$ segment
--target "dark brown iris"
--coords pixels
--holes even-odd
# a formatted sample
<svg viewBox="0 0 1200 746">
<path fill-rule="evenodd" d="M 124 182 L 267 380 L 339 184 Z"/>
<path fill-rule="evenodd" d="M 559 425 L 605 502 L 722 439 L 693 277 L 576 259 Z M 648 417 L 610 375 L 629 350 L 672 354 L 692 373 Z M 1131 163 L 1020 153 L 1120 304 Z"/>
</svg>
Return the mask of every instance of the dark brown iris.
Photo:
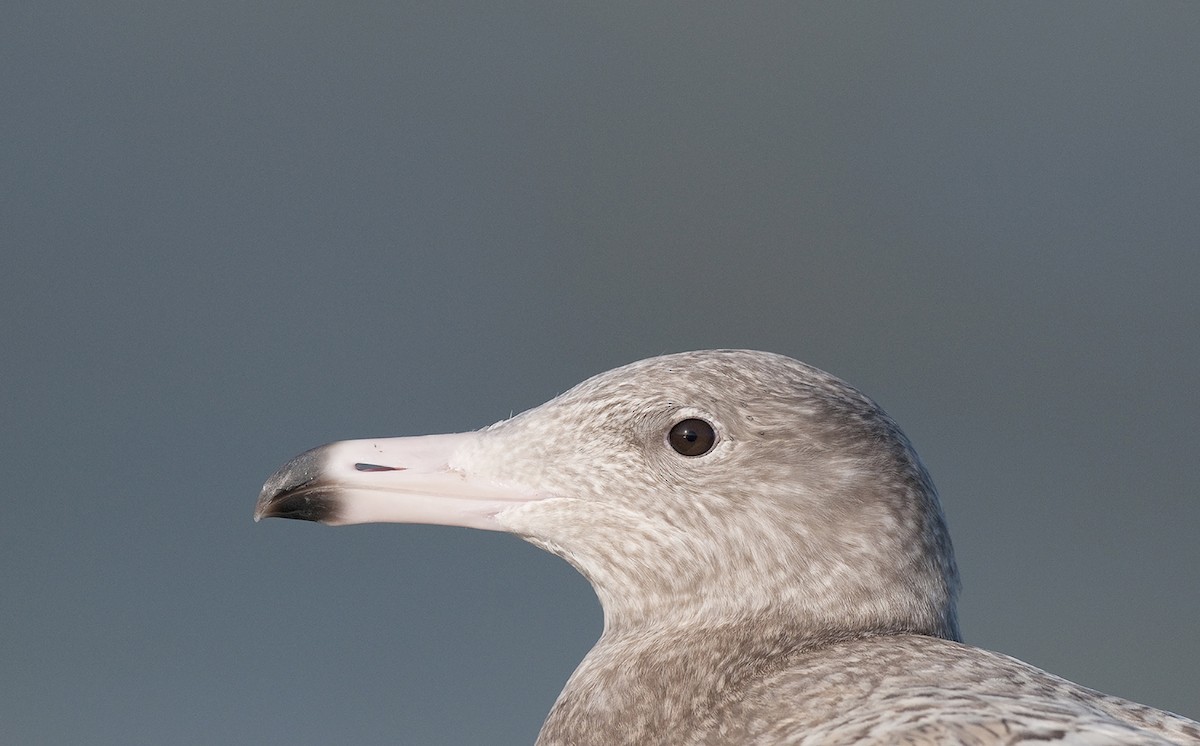
<svg viewBox="0 0 1200 746">
<path fill-rule="evenodd" d="M 667 438 L 673 449 L 682 455 L 691 457 L 700 456 L 711 450 L 716 441 L 716 433 L 712 425 L 702 419 L 690 418 L 682 421 L 673 426 L 669 432 Z"/>
</svg>

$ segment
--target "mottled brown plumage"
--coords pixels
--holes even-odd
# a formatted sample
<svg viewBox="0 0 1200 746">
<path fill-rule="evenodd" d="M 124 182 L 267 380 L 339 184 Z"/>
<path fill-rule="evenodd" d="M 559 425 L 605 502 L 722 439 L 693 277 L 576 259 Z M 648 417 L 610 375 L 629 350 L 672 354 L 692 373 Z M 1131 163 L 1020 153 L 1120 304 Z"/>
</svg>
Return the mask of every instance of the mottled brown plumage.
<svg viewBox="0 0 1200 746">
<path fill-rule="evenodd" d="M 1008 657 L 960 644 L 955 613 L 958 580 L 950 542 L 932 481 L 902 431 L 873 401 L 831 375 L 783 356 L 742 350 L 715 350 L 655 357 L 596 376 L 542 406 L 472 434 L 336 443 L 297 457 L 267 481 L 256 516 L 280 515 L 337 523 L 386 520 L 443 523 L 511 532 L 566 559 L 591 581 L 605 610 L 605 631 L 565 686 L 541 731 L 538 746 L 649 744 L 1051 743 L 1200 744 L 1200 726 L 1184 718 L 1085 689 Z M 710 424 L 716 439 L 684 453 L 667 434 L 687 419 Z"/>
</svg>

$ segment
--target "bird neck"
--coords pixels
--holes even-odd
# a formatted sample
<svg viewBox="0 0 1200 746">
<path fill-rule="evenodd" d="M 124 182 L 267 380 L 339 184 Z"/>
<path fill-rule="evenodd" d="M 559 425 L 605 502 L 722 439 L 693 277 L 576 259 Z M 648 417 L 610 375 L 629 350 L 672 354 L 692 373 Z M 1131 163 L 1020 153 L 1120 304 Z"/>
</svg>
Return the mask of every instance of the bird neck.
<svg viewBox="0 0 1200 746">
<path fill-rule="evenodd" d="M 712 725 L 712 717 L 753 681 L 774 673 L 808 650 L 849 638 L 845 633 L 805 630 L 784 619 L 759 618 L 721 625 L 649 626 L 638 628 L 608 628 L 567 682 L 545 723 L 537 743 L 541 746 L 650 743 L 667 733 L 678 743 L 696 740 Z"/>
<path fill-rule="evenodd" d="M 652 576 L 645 568 L 639 573 L 616 573 L 609 565 L 604 573 L 588 574 L 603 609 L 606 636 L 614 640 L 636 639 L 655 634 L 674 636 L 720 632 L 733 637 L 758 631 L 766 640 L 774 636 L 790 640 L 823 640 L 886 634 L 916 634 L 959 640 L 952 590 L 935 585 L 932 589 L 906 586 L 919 576 L 911 574 L 890 583 L 874 582 L 874 578 L 844 578 L 834 591 L 824 578 L 836 577 L 836 571 L 814 563 L 797 563 L 803 569 L 791 574 L 785 567 L 772 574 L 771 569 L 697 561 L 686 567 L 677 565 L 668 577 Z"/>
</svg>

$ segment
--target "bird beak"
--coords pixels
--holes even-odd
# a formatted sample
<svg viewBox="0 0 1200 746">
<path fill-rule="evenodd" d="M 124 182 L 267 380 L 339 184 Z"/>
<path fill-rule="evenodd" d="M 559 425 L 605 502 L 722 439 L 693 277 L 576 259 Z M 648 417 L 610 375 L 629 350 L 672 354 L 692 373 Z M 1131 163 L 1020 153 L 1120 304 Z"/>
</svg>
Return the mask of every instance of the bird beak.
<svg viewBox="0 0 1200 746">
<path fill-rule="evenodd" d="M 280 467 L 263 485 L 253 518 L 278 517 L 315 521 L 333 525 L 375 522 L 419 523 L 462 526 L 501 531 L 494 515 L 506 509 L 544 497 L 524 488 L 473 478 L 456 465 L 456 454 L 480 437 L 480 433 L 457 434 L 334 442 L 303 453 Z"/>
</svg>

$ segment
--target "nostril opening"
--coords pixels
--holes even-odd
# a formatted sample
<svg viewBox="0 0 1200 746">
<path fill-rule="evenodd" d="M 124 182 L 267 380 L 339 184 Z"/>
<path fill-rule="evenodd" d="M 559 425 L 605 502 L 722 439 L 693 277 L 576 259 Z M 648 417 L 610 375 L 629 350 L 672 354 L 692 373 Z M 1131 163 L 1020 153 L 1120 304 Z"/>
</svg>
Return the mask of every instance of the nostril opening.
<svg viewBox="0 0 1200 746">
<path fill-rule="evenodd" d="M 355 463 L 355 469 L 359 471 L 368 472 L 397 471 L 406 470 L 406 467 L 394 467 L 365 463 Z"/>
</svg>

